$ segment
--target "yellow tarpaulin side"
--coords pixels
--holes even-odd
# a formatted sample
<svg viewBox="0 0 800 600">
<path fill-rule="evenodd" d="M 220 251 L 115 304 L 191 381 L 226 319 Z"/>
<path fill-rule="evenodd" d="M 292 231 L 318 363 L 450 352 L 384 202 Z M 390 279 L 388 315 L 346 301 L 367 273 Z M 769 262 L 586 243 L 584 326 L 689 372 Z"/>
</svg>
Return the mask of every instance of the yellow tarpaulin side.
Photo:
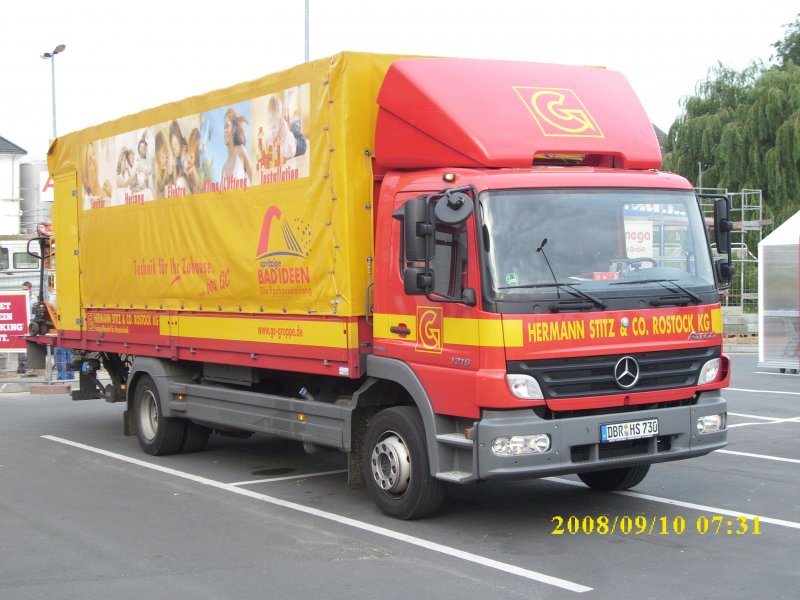
<svg viewBox="0 0 800 600">
<path fill-rule="evenodd" d="M 62 273 L 57 259 L 59 294 L 80 294 L 77 304 L 84 308 L 123 308 L 283 314 L 364 315 L 371 242 L 371 168 L 377 93 L 387 67 L 397 57 L 346 52 L 263 78 L 156 108 L 58 138 L 50 150 L 49 170 L 57 178 L 77 173 L 77 191 L 56 188 L 56 204 L 77 201 L 78 211 L 54 211 L 59 219 L 77 218 L 78 248 L 66 248 L 57 240 L 58 254 L 77 252 L 80 264 L 79 286 L 73 268 Z"/>
</svg>

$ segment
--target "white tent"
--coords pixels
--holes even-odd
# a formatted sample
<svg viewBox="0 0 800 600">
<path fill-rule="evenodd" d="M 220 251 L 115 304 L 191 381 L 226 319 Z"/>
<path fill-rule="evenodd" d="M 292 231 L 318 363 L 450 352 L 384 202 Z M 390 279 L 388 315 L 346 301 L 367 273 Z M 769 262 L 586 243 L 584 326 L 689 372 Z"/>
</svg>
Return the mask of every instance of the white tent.
<svg viewBox="0 0 800 600">
<path fill-rule="evenodd" d="M 800 369 L 800 344 L 798 332 L 800 317 L 800 213 L 799 211 L 759 243 L 759 260 L 758 264 L 759 282 L 759 366 L 777 368 L 784 372 L 788 370 L 797 373 Z"/>
</svg>

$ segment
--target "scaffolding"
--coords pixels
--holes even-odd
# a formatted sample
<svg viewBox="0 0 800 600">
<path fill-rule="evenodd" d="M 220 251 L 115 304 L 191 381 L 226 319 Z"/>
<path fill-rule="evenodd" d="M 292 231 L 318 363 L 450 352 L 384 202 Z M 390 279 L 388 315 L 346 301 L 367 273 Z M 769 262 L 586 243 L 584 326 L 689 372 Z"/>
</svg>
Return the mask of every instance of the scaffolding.
<svg viewBox="0 0 800 600">
<path fill-rule="evenodd" d="M 731 218 L 733 222 L 732 239 L 732 259 L 735 269 L 734 277 L 730 287 L 722 296 L 722 302 L 724 306 L 740 308 L 743 313 L 758 313 L 758 265 L 757 248 L 762 239 L 764 226 L 772 224 L 772 220 L 764 219 L 762 190 L 744 189 L 739 192 L 730 192 L 725 188 L 695 188 L 698 194 L 725 195 L 731 202 Z M 713 223 L 713 200 L 701 197 L 701 204 L 707 224 Z M 716 257 L 716 246 L 712 243 L 712 249 Z"/>
</svg>

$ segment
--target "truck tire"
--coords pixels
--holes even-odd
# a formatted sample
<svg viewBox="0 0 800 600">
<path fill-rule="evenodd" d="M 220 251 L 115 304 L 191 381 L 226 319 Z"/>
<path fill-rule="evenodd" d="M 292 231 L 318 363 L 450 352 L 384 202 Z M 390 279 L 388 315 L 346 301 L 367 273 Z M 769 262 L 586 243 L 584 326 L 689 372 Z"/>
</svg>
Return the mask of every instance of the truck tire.
<svg viewBox="0 0 800 600">
<path fill-rule="evenodd" d="M 148 455 L 163 455 L 174 454 L 180 451 L 184 443 L 186 431 L 186 421 L 174 418 L 167 418 L 163 416 L 159 394 L 155 383 L 149 375 L 143 375 L 136 386 L 134 401 L 134 416 L 137 428 L 137 436 L 140 446 Z"/>
<path fill-rule="evenodd" d="M 650 465 L 640 465 L 630 467 L 581 473 L 577 473 L 582 482 L 592 489 L 600 491 L 612 491 L 628 489 L 637 485 L 644 479 L 650 469 Z"/>
<path fill-rule="evenodd" d="M 385 409 L 378 413 L 368 425 L 365 437 L 363 456 L 364 477 L 368 491 L 379 508 L 388 515 L 405 520 L 421 518 L 434 513 L 439 509 L 444 499 L 444 490 L 441 482 L 430 474 L 423 422 L 417 410 L 413 407 L 402 406 Z"/>
<path fill-rule="evenodd" d="M 211 430 L 210 428 L 191 422 L 185 422 L 186 432 L 180 452 L 197 452 L 203 450 L 207 443 Z"/>
</svg>

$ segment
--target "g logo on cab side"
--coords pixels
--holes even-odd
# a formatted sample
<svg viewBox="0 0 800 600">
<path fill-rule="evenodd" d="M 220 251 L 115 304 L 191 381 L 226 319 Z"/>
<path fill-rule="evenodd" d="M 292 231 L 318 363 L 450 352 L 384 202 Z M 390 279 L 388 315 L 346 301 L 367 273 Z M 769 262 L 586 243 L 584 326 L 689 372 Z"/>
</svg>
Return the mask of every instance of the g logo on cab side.
<svg viewBox="0 0 800 600">
<path fill-rule="evenodd" d="M 442 353 L 443 349 L 443 316 L 441 307 L 431 307 L 417 306 L 417 342 L 415 350 L 420 352 L 437 353 Z"/>
</svg>

